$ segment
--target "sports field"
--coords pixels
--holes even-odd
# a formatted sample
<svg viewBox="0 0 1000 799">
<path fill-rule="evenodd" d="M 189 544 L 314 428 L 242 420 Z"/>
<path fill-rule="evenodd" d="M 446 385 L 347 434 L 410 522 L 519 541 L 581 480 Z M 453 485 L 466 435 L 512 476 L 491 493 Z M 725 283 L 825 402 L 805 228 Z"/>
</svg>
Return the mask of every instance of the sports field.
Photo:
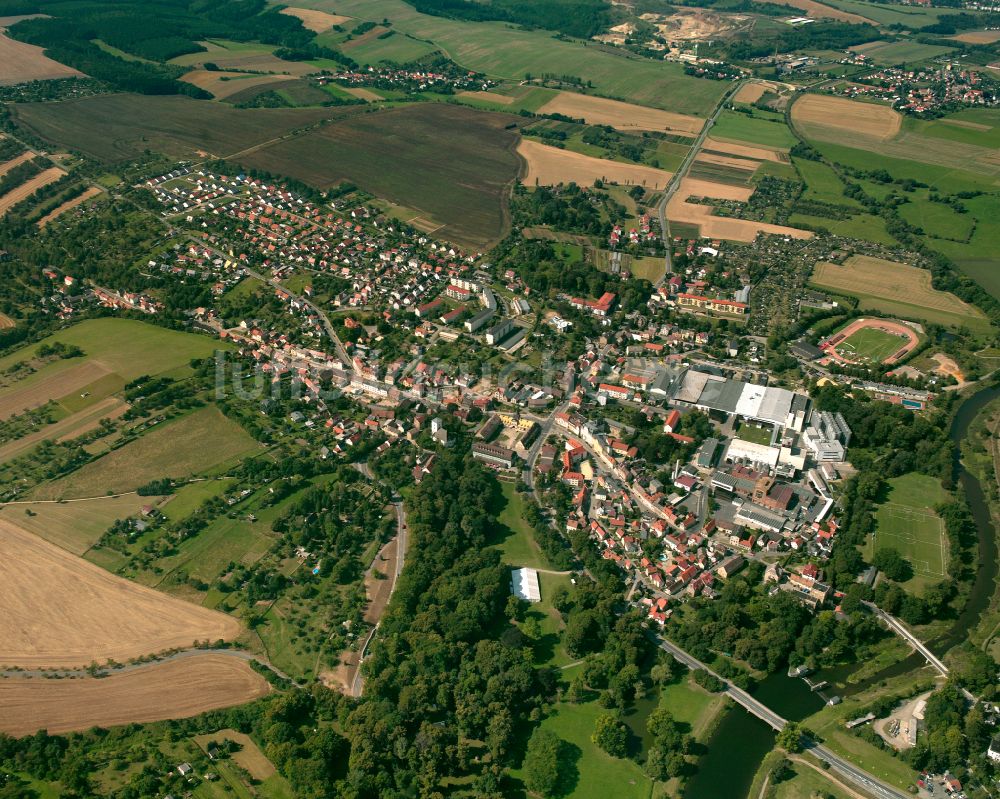
<svg viewBox="0 0 1000 799">
<path fill-rule="evenodd" d="M 913 567 L 914 577 L 903 585 L 919 592 L 926 585 L 945 579 L 947 573 L 948 545 L 944 523 L 933 510 L 934 505 L 947 501 L 949 496 L 937 479 L 913 473 L 888 481 L 890 488 L 886 501 L 880 504 L 876 512 L 877 529 L 866 545 L 866 557 L 870 560 L 876 551 L 887 548 L 896 549 Z"/>
<path fill-rule="evenodd" d="M 920 339 L 916 331 L 897 320 L 875 319 L 854 319 L 819 346 L 836 360 L 853 364 L 883 363 L 888 364 L 898 362 L 918 346 Z"/>
</svg>

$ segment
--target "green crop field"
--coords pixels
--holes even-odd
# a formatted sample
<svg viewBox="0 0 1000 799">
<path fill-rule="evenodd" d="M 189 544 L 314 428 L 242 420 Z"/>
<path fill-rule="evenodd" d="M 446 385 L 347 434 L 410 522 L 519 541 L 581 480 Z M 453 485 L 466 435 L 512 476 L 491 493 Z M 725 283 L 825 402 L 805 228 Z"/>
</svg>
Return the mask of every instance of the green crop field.
<svg viewBox="0 0 1000 799">
<path fill-rule="evenodd" d="M 109 94 L 60 102 L 16 104 L 16 122 L 32 133 L 53 144 L 79 151 L 100 161 L 110 163 L 138 157 L 147 149 L 178 157 L 197 157 L 197 151 L 207 151 L 220 158 L 286 134 L 292 130 L 358 112 L 357 108 L 275 109 L 236 109 L 221 103 L 174 96 L 149 96 L 129 94 Z"/>
<path fill-rule="evenodd" d="M 938 119 L 926 121 L 918 120 L 908 117 L 904 121 L 904 128 L 915 130 L 923 135 L 979 146 L 1000 148 L 1000 110 L 991 108 L 965 109 Z"/>
<path fill-rule="evenodd" d="M 179 479 L 207 472 L 219 465 L 255 451 L 259 446 L 240 426 L 224 417 L 216 407 L 210 406 L 156 426 L 138 438 L 86 465 L 65 477 L 36 489 L 34 499 L 53 499 L 94 496 L 133 490 L 153 480 L 168 477 Z"/>
<path fill-rule="evenodd" d="M 789 218 L 788 224 L 794 227 L 798 226 L 821 227 L 836 235 L 887 244 L 895 244 L 895 240 L 886 230 L 884 220 L 871 214 L 859 213 L 845 220 L 834 219 L 797 213 L 793 213 Z"/>
<path fill-rule="evenodd" d="M 896 65 L 905 64 L 910 66 L 932 58 L 952 52 L 956 49 L 946 46 L 925 44 L 918 42 L 905 40 L 903 41 L 881 43 L 868 47 L 859 48 L 875 63 L 887 65 Z"/>
<path fill-rule="evenodd" d="M 849 360 L 864 363 L 880 363 L 898 351 L 903 343 L 900 337 L 874 328 L 864 328 L 851 335 L 836 347 L 838 353 Z"/>
<path fill-rule="evenodd" d="M 894 548 L 912 564 L 915 576 L 903 586 L 919 592 L 928 584 L 947 579 L 947 538 L 943 522 L 933 510 L 932 506 L 948 500 L 950 496 L 937 479 L 913 473 L 888 481 L 890 488 L 886 501 L 879 505 L 876 513 L 877 529 L 866 546 L 866 555 L 870 559 L 878 549 Z"/>
<path fill-rule="evenodd" d="M 789 148 L 797 144 L 797 139 L 782 121 L 727 111 L 721 114 L 717 122 L 710 131 L 712 138 L 728 139 L 775 148 Z"/>
<path fill-rule="evenodd" d="M 506 128 L 517 118 L 448 104 L 425 103 L 377 113 L 362 114 L 259 149 L 239 159 L 240 164 L 290 176 L 324 189 L 346 180 L 392 202 L 421 211 L 423 217 L 410 223 L 461 244 L 479 246 L 499 239 L 507 232 L 506 192 L 521 167 L 514 150 L 518 137 L 517 130 Z"/>
<path fill-rule="evenodd" d="M 522 80 L 527 72 L 538 77 L 543 74 L 572 75 L 593 83 L 595 91 L 606 96 L 684 113 L 707 115 L 726 89 L 725 83 L 685 76 L 682 65 L 640 58 L 610 50 L 592 42 L 561 40 L 548 31 L 519 29 L 501 22 L 467 22 L 422 14 L 402 0 L 302 0 L 296 5 L 373 21 L 390 20 L 398 34 L 409 34 L 418 39 L 431 42 L 463 67 L 507 80 Z"/>
</svg>

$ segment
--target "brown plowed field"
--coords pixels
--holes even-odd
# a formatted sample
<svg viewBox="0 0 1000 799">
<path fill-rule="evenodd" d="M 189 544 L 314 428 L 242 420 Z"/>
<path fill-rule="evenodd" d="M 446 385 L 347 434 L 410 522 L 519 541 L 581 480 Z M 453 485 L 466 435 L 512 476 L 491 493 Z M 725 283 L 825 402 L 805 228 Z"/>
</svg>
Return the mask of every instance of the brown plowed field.
<svg viewBox="0 0 1000 799">
<path fill-rule="evenodd" d="M 81 667 L 111 659 L 121 661 L 170 649 L 188 647 L 196 641 L 230 639 L 238 635 L 242 626 L 236 619 L 160 593 L 118 577 L 31 534 L 5 520 L 0 520 L 0 651 L 0 665 L 30 668 L 53 667 Z"/>
<path fill-rule="evenodd" d="M 41 188 L 57 180 L 67 173 L 57 167 L 50 167 L 21 185 L 16 187 L 0 198 L 0 216 L 4 215 L 8 210 L 29 197 Z"/>
<path fill-rule="evenodd" d="M 225 99 L 242 91 L 263 85 L 288 82 L 290 76 L 282 74 L 267 74 L 255 75 L 237 72 L 213 71 L 196 69 L 183 75 L 180 79 L 211 93 L 215 99 Z"/>
<path fill-rule="evenodd" d="M 806 132 L 828 141 L 841 142 L 845 135 L 861 135 L 885 141 L 893 138 L 900 132 L 902 115 L 887 106 L 855 101 L 839 97 L 809 94 L 799 98 L 792 107 L 792 121 Z"/>
<path fill-rule="evenodd" d="M 280 13 L 296 17 L 300 19 L 306 29 L 316 33 L 322 33 L 336 25 L 340 25 L 353 19 L 348 16 L 330 14 L 322 11 L 295 7 L 285 7 Z"/>
<path fill-rule="evenodd" d="M 648 166 L 606 160 L 548 146 L 525 138 L 519 143 L 517 151 L 527 163 L 527 174 L 521 179 L 525 186 L 546 185 L 574 182 L 581 186 L 591 186 L 598 179 L 628 185 L 644 185 L 648 188 L 662 188 L 670 179 L 671 173 Z"/>
<path fill-rule="evenodd" d="M 4 176 L 15 167 L 36 157 L 36 153 L 29 150 L 7 161 L 0 165 L 0 177 Z"/>
<path fill-rule="evenodd" d="M 557 113 L 576 118 L 583 118 L 588 124 L 607 125 L 623 130 L 642 130 L 666 132 L 694 136 L 701 130 L 704 120 L 697 117 L 660 110 L 609 99 L 568 92 L 561 92 L 538 110 L 543 114 Z"/>
<path fill-rule="evenodd" d="M 43 48 L 14 40 L 0 32 L 0 85 L 11 85 L 36 80 L 45 80 L 71 77 L 82 75 L 77 70 L 57 62 L 45 56 Z"/>
<path fill-rule="evenodd" d="M 191 717 L 206 711 L 244 703 L 269 694 L 270 687 L 264 678 L 252 670 L 246 661 L 227 655 L 204 654 L 153 665 L 102 678 L 56 679 L 17 677 L 0 679 L 0 731 L 19 737 L 43 729 L 56 733 L 84 730 L 94 726 L 105 727 Z"/>
<path fill-rule="evenodd" d="M 38 228 L 43 228 L 49 223 L 67 211 L 102 193 L 101 189 L 97 187 L 90 187 L 80 195 L 60 205 L 41 218 L 37 223 Z"/>
</svg>

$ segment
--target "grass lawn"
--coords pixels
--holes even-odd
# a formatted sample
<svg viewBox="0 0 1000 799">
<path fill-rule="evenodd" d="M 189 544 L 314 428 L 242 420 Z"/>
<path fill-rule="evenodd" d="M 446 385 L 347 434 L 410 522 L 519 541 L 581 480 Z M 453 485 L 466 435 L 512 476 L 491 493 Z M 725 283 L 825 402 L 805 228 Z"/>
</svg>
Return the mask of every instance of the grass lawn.
<svg viewBox="0 0 1000 799">
<path fill-rule="evenodd" d="M 919 594 L 929 584 L 945 579 L 947 563 L 947 539 L 942 520 L 932 511 L 932 506 L 946 501 L 951 497 L 937 479 L 915 473 L 888 480 L 890 489 L 885 501 L 879 505 L 876 513 L 877 529 L 866 545 L 866 556 L 870 559 L 879 548 L 895 548 L 912 564 L 915 577 L 903 584 L 906 589 Z"/>
<path fill-rule="evenodd" d="M 517 492 L 514 483 L 503 482 L 500 486 L 505 503 L 498 516 L 500 540 L 496 543 L 501 552 L 503 561 L 513 567 L 526 567 L 548 569 L 552 566 L 534 539 L 534 533 L 524 517 L 525 499 Z"/>
<path fill-rule="evenodd" d="M 856 202 L 844 196 L 843 192 L 844 186 L 840 179 L 831 167 L 821 162 L 802 159 L 794 159 L 793 163 L 806 185 L 806 189 L 803 195 L 803 199 L 840 205 L 847 205 L 860 207 Z"/>
<path fill-rule="evenodd" d="M 765 445 L 770 445 L 773 431 L 767 427 L 759 427 L 755 425 L 747 423 L 742 423 L 736 432 L 736 436 L 743 440 Z"/>
<path fill-rule="evenodd" d="M 533 618 L 538 621 L 542 635 L 534 644 L 533 649 L 536 664 L 553 666 L 561 668 L 577 661 L 566 649 L 562 637 L 565 625 L 560 614 L 552 605 L 553 593 L 558 586 L 570 587 L 570 576 L 540 573 L 539 577 L 541 601 L 531 605 L 524 618 Z"/>
<path fill-rule="evenodd" d="M 166 477 L 181 479 L 208 472 L 218 466 L 255 451 L 260 447 L 239 425 L 228 419 L 214 406 L 208 406 L 179 418 L 163 422 L 138 438 L 86 465 L 65 477 L 36 489 L 34 499 L 53 499 L 94 496 L 131 491 L 155 479 Z"/>
<path fill-rule="evenodd" d="M 756 116 L 751 117 L 741 113 L 726 111 L 721 114 L 716 124 L 711 128 L 711 134 L 714 138 L 738 140 L 768 147 L 789 148 L 796 144 L 797 140 L 787 127 L 784 122 Z"/>
<path fill-rule="evenodd" d="M 201 506 L 207 499 L 223 494 L 228 484 L 227 480 L 203 480 L 187 484 L 181 487 L 161 508 L 164 515 L 171 521 L 176 521 L 187 517 Z"/>
<path fill-rule="evenodd" d="M 837 346 L 838 353 L 850 360 L 863 363 L 880 363 L 893 355 L 901 348 L 903 341 L 900 337 L 874 328 L 864 328 L 851 335 Z"/>
<path fill-rule="evenodd" d="M 596 701 L 579 704 L 561 702 L 554 706 L 540 727 L 551 731 L 568 744 L 570 765 L 567 769 L 567 790 L 561 796 L 577 799 L 648 799 L 653 784 L 634 761 L 611 757 L 590 741 L 597 717 L 605 711 Z M 518 780 L 523 779 L 523 771 L 513 769 L 512 776 Z"/>
<path fill-rule="evenodd" d="M 923 231 L 927 235 L 936 239 L 948 239 L 963 242 L 968 240 L 976 223 L 976 219 L 971 213 L 961 214 L 950 206 L 927 199 L 919 199 L 899 207 L 899 212 L 904 220 Z"/>
</svg>

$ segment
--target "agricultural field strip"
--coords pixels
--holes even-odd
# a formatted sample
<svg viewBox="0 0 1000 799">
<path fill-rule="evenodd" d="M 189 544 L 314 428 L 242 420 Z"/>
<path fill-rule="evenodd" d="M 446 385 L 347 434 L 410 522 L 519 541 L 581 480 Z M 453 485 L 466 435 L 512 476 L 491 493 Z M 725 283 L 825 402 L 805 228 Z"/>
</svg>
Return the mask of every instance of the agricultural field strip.
<svg viewBox="0 0 1000 799">
<path fill-rule="evenodd" d="M 533 186 L 536 182 L 545 185 L 574 182 L 582 186 L 591 186 L 597 179 L 628 185 L 642 185 L 653 188 L 662 188 L 670 179 L 671 173 L 652 167 L 597 158 L 553 147 L 525 138 L 517 146 L 517 151 L 527 164 L 527 170 L 521 181 L 527 186 Z"/>
<path fill-rule="evenodd" d="M 24 183 L 16 187 L 0 197 L 0 217 L 9 210 L 32 195 L 38 190 L 54 182 L 66 174 L 63 170 L 54 166 L 43 171 Z"/>
</svg>

